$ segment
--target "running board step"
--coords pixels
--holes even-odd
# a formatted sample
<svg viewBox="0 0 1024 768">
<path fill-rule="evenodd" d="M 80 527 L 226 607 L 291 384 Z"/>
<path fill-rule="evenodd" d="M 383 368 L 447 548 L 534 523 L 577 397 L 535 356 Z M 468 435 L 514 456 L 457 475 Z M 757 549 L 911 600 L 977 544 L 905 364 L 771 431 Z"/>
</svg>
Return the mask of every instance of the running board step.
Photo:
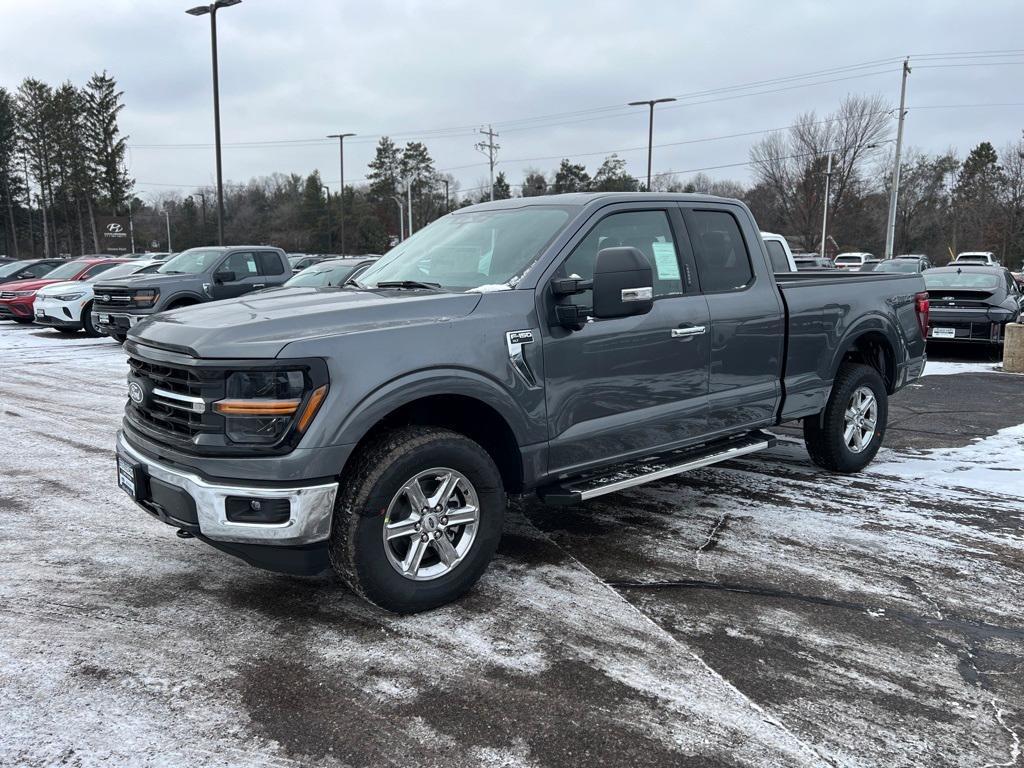
<svg viewBox="0 0 1024 768">
<path fill-rule="evenodd" d="M 630 462 L 600 473 L 593 473 L 567 478 L 559 483 L 543 487 L 538 491 L 538 495 L 544 503 L 557 506 L 575 504 L 593 498 L 721 462 L 772 447 L 777 442 L 774 435 L 758 431 L 742 437 L 708 444 L 695 448 L 683 449 Z"/>
</svg>

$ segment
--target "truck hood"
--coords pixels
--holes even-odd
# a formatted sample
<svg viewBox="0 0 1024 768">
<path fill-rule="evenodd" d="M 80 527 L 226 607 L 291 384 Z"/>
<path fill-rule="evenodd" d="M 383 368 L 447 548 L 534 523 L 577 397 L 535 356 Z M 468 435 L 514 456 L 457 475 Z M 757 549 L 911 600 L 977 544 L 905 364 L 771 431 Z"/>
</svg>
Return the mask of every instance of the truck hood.
<svg viewBox="0 0 1024 768">
<path fill-rule="evenodd" d="M 159 313 L 138 324 L 128 335 L 136 341 L 204 358 L 274 358 L 291 342 L 321 337 L 335 337 L 351 333 L 376 331 L 404 326 L 443 322 L 470 314 L 482 298 L 479 294 L 451 293 L 411 290 L 367 290 L 303 287 L 281 289 Z"/>
<path fill-rule="evenodd" d="M 133 275 L 107 280 L 101 280 L 97 282 L 97 287 L 111 287 L 158 288 L 166 284 L 192 281 L 211 280 L 206 274 L 159 274 Z"/>
</svg>

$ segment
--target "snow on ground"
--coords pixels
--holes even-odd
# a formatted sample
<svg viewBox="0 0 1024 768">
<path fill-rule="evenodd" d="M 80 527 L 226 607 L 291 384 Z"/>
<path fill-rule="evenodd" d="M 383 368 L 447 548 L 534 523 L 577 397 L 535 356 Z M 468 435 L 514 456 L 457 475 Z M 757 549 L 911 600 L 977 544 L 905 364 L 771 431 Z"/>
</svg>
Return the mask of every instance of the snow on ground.
<svg viewBox="0 0 1024 768">
<path fill-rule="evenodd" d="M 0 738 L 0 766 L 199 765 L 692 766 L 742 765 L 943 766 L 1013 765 L 1024 726 L 1024 626 L 1019 607 L 1024 588 L 1024 426 L 1007 427 L 960 448 L 884 452 L 868 473 L 836 476 L 811 466 L 800 443 L 786 438 L 771 452 L 556 511 L 527 501 L 514 506 L 499 556 L 474 593 L 452 606 L 410 618 L 387 615 L 353 598 L 328 576 L 300 580 L 259 571 L 195 541 L 184 541 L 133 506 L 114 485 L 112 445 L 124 399 L 126 363 L 118 345 L 0 323 L 0 423 L 7 446 L 0 459 Z M 893 407 L 912 401 L 916 390 L 907 389 Z M 982 396 L 979 407 L 1006 408 Z"/>
<path fill-rule="evenodd" d="M 928 360 L 923 375 L 927 376 L 963 374 L 972 373 L 1004 373 L 1001 362 L 978 362 L 938 361 Z M 1013 375 L 1024 375 L 1024 374 L 1009 374 Z"/>
</svg>

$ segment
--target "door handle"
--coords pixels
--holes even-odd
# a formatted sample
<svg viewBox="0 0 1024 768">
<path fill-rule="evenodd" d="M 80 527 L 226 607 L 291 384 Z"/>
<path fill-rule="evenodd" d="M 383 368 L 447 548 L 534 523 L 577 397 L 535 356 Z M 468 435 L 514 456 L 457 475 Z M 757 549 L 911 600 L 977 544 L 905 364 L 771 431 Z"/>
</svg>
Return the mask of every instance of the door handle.
<svg viewBox="0 0 1024 768">
<path fill-rule="evenodd" d="M 689 337 L 699 335 L 706 333 L 706 326 L 702 325 L 700 326 L 690 326 L 671 329 L 671 338 Z"/>
<path fill-rule="evenodd" d="M 261 289 L 266 287 L 266 283 L 261 283 L 257 284 L 254 284 L 254 289 Z"/>
</svg>

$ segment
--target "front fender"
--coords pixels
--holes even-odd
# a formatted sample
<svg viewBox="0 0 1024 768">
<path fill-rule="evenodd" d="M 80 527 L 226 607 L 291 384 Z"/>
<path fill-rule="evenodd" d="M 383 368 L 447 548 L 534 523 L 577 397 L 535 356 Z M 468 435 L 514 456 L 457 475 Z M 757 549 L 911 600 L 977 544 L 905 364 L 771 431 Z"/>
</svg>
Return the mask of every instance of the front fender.
<svg viewBox="0 0 1024 768">
<path fill-rule="evenodd" d="M 356 443 L 364 437 L 372 427 L 392 412 L 417 400 L 432 396 L 453 395 L 468 397 L 480 401 L 498 413 L 507 423 L 520 447 L 545 440 L 545 426 L 541 414 L 528 414 L 500 383 L 473 370 L 445 367 L 415 371 L 396 378 L 376 389 L 357 404 L 336 427 L 331 439 L 332 443 Z"/>
</svg>

